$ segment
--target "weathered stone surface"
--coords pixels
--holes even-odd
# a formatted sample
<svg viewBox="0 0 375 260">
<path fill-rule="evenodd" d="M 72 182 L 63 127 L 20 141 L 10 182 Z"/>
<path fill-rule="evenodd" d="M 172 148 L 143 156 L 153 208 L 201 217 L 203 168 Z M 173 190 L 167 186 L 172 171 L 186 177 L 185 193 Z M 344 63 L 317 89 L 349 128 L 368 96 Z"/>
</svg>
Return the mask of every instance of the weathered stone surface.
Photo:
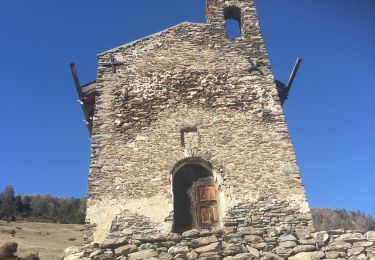
<svg viewBox="0 0 375 260">
<path fill-rule="evenodd" d="M 320 251 L 316 251 L 318 252 L 303 252 L 295 255 L 288 258 L 290 260 L 314 260 L 323 258 L 325 255 L 326 254 Z"/>
<path fill-rule="evenodd" d="M 214 243 L 201 247 L 195 249 L 195 250 L 198 254 L 210 252 L 217 252 L 221 250 L 221 243 L 217 242 L 215 243 Z"/>
<path fill-rule="evenodd" d="M 172 247 L 168 249 L 168 253 L 174 255 L 181 254 L 185 254 L 189 252 L 189 250 L 188 246 L 182 246 L 178 245 L 176 246 L 172 246 Z"/>
<path fill-rule="evenodd" d="M 278 240 L 279 240 L 279 242 L 293 241 L 297 241 L 296 237 L 292 236 L 294 235 L 288 234 L 286 235 L 280 236 Z"/>
<path fill-rule="evenodd" d="M 192 247 L 194 248 L 204 246 L 218 241 L 217 237 L 213 235 L 210 236 L 197 238 L 198 239 L 193 239 L 191 242 Z"/>
<path fill-rule="evenodd" d="M 299 243 L 302 245 L 315 245 L 316 243 L 315 239 L 302 239 L 304 240 L 299 240 Z"/>
<path fill-rule="evenodd" d="M 362 242 L 357 242 L 353 243 L 353 246 L 356 247 L 369 247 L 375 244 L 373 243 L 375 242 L 365 241 L 360 241 Z"/>
<path fill-rule="evenodd" d="M 79 253 L 74 253 L 66 256 L 65 255 L 64 260 L 75 260 L 82 259 L 82 258 L 84 254 L 83 252 L 77 252 Z"/>
<path fill-rule="evenodd" d="M 106 249 L 107 248 L 114 248 L 116 245 L 116 241 L 118 240 L 114 239 L 108 239 L 104 240 L 100 245 L 100 248 Z"/>
<path fill-rule="evenodd" d="M 345 233 L 346 232 L 342 229 L 338 229 L 336 230 L 330 230 L 326 232 L 330 235 L 340 235 Z"/>
<path fill-rule="evenodd" d="M 304 227 L 300 227 L 295 230 L 295 233 L 298 239 L 301 240 L 313 238 L 311 236 L 311 232 L 309 228 Z"/>
<path fill-rule="evenodd" d="M 224 259 L 227 260 L 244 260 L 257 259 L 254 256 L 249 253 L 240 253 L 242 254 L 238 254 L 234 256 L 225 257 Z"/>
<path fill-rule="evenodd" d="M 151 243 L 146 243 L 139 246 L 139 251 L 141 251 L 149 249 L 156 249 L 156 246 Z"/>
<path fill-rule="evenodd" d="M 241 234 L 246 235 L 255 235 L 262 236 L 265 232 L 266 231 L 262 228 L 245 227 L 240 227 L 238 230 Z"/>
<path fill-rule="evenodd" d="M 129 244 L 135 245 L 138 246 L 139 246 L 143 243 L 141 241 L 134 239 L 130 239 L 129 242 Z"/>
<path fill-rule="evenodd" d="M 89 257 L 92 258 L 101 254 L 102 252 L 103 254 L 103 250 L 101 249 L 97 249 L 95 250 L 89 254 Z"/>
<path fill-rule="evenodd" d="M 269 244 L 265 243 L 255 243 L 257 244 L 252 244 L 252 248 L 253 247 L 259 250 L 259 249 L 263 249 Z"/>
<path fill-rule="evenodd" d="M 201 231 L 200 229 L 200 236 L 203 237 L 209 236 L 213 235 L 213 232 L 210 230 L 206 229 L 202 229 Z"/>
<path fill-rule="evenodd" d="M 293 250 L 294 255 L 295 254 L 303 252 L 311 252 L 316 250 L 316 247 L 313 245 L 300 245 L 296 246 Z"/>
<path fill-rule="evenodd" d="M 206 260 L 218 260 L 222 259 L 217 253 L 213 252 L 208 252 L 206 253 L 202 253 L 199 257 L 199 259 Z"/>
<path fill-rule="evenodd" d="M 200 234 L 198 230 L 190 230 L 186 231 L 182 233 L 182 237 L 185 238 L 198 237 Z"/>
<path fill-rule="evenodd" d="M 296 242 L 292 241 L 286 241 L 284 242 L 280 242 L 278 247 L 281 248 L 292 248 L 296 246 L 297 246 Z"/>
<path fill-rule="evenodd" d="M 264 252 L 262 253 L 261 254 L 261 258 L 259 259 L 264 260 L 283 260 L 285 259 L 273 253 L 269 252 Z"/>
<path fill-rule="evenodd" d="M 255 243 L 263 241 L 263 238 L 261 236 L 253 235 L 245 235 L 244 238 L 245 241 L 246 239 L 246 242 L 251 243 Z"/>
<path fill-rule="evenodd" d="M 246 246 L 248 253 L 253 257 L 257 259 L 259 259 L 260 255 L 260 252 L 256 249 L 250 246 Z"/>
<path fill-rule="evenodd" d="M 193 260 L 197 259 L 199 255 L 198 254 L 195 250 L 194 250 L 190 251 L 190 252 L 186 254 L 187 259 L 189 260 Z"/>
<path fill-rule="evenodd" d="M 173 241 L 166 241 L 164 242 L 160 242 L 159 245 L 163 247 L 167 247 L 168 248 L 172 246 L 175 246 L 177 243 Z"/>
<path fill-rule="evenodd" d="M 140 241 L 144 243 L 153 242 L 157 241 L 157 239 L 156 238 L 146 234 L 137 234 L 133 236 L 133 239 Z"/>
<path fill-rule="evenodd" d="M 180 253 L 180 254 L 175 255 L 174 258 L 175 259 L 182 260 L 186 259 L 185 255 Z"/>
<path fill-rule="evenodd" d="M 73 254 L 78 253 L 80 252 L 80 248 L 75 246 L 70 246 L 72 247 L 69 247 L 64 250 L 64 254 L 66 255 L 70 255 Z"/>
<path fill-rule="evenodd" d="M 366 233 L 366 238 L 370 241 L 375 242 L 375 231 L 370 231 Z"/>
<path fill-rule="evenodd" d="M 137 260 L 146 259 L 152 257 L 157 257 L 158 255 L 158 254 L 155 250 L 149 249 L 150 250 L 146 250 L 133 253 L 129 254 L 129 260 Z"/>
<path fill-rule="evenodd" d="M 353 247 L 355 248 L 348 249 L 347 252 L 348 256 L 358 255 L 362 253 L 364 250 L 364 248 L 362 247 Z"/>
<path fill-rule="evenodd" d="M 276 250 L 276 254 L 282 257 L 286 258 L 292 254 L 293 250 L 294 249 L 290 248 L 277 247 Z M 287 242 L 291 242 L 293 241 L 289 241 Z"/>
<path fill-rule="evenodd" d="M 326 253 L 326 258 L 329 259 L 334 259 L 339 257 L 341 253 L 342 252 L 336 251 L 329 251 L 327 252 Z"/>
<path fill-rule="evenodd" d="M 220 228 L 216 230 L 215 231 L 215 232 L 217 235 L 220 229 L 221 231 L 221 233 L 225 235 L 231 234 L 236 232 L 236 228 L 234 227 L 227 227 L 223 228 Z"/>
<path fill-rule="evenodd" d="M 229 233 L 231 234 L 227 234 L 222 237 L 224 241 L 228 241 L 227 242 L 231 240 L 233 241 L 233 240 L 237 238 L 237 239 L 241 239 L 241 237 L 242 237 L 240 233 Z"/>
<path fill-rule="evenodd" d="M 343 234 L 336 238 L 335 241 L 340 242 L 345 241 L 350 243 L 357 242 L 365 240 L 365 236 L 359 233 L 350 233 L 348 234 Z"/>
<path fill-rule="evenodd" d="M 314 236 L 315 242 L 320 244 L 324 244 L 324 243 L 328 242 L 329 238 L 329 236 L 327 232 L 323 231 L 319 232 L 317 232 Z"/>
<path fill-rule="evenodd" d="M 356 255 L 349 258 L 349 260 L 367 260 L 367 258 L 365 254 L 359 254 L 361 255 Z"/>
<path fill-rule="evenodd" d="M 180 242 L 182 238 L 181 234 L 176 233 L 172 233 L 168 236 L 167 240 L 169 240 L 175 242 Z"/>
<path fill-rule="evenodd" d="M 277 238 L 275 237 L 263 237 L 264 242 L 266 242 L 272 244 L 276 244 L 277 242 Z"/>
<path fill-rule="evenodd" d="M 117 248 L 114 249 L 115 255 L 118 256 L 123 255 L 127 255 L 131 253 L 133 253 L 137 251 L 138 251 L 138 249 L 136 245 L 129 244 L 127 245 L 121 246 Z"/>
<path fill-rule="evenodd" d="M 372 256 L 375 257 L 375 246 L 372 246 L 366 249 L 367 254 Z"/>
<path fill-rule="evenodd" d="M 104 251 L 104 252 L 95 258 L 98 260 L 110 260 L 114 259 L 115 256 L 112 250 L 110 249 L 108 249 Z"/>
<path fill-rule="evenodd" d="M 266 252 L 272 252 L 275 247 L 276 246 L 272 245 L 268 244 L 264 249 L 263 247 L 263 251 Z"/>
<path fill-rule="evenodd" d="M 169 260 L 173 259 L 173 256 L 170 254 L 169 253 L 161 252 L 158 257 L 159 259 L 164 260 Z"/>
<path fill-rule="evenodd" d="M 249 243 L 255 243 L 263 241 L 263 238 L 261 236 L 253 235 L 245 235 L 244 237 L 244 241 L 245 240 Z"/>
<path fill-rule="evenodd" d="M 347 242 L 334 242 L 332 243 L 327 245 L 325 248 L 326 251 L 344 251 L 350 248 L 351 248 L 351 244 Z"/>
<path fill-rule="evenodd" d="M 223 252 L 223 256 L 232 256 L 243 252 L 242 247 L 232 243 L 227 243 L 224 248 Z"/>
</svg>

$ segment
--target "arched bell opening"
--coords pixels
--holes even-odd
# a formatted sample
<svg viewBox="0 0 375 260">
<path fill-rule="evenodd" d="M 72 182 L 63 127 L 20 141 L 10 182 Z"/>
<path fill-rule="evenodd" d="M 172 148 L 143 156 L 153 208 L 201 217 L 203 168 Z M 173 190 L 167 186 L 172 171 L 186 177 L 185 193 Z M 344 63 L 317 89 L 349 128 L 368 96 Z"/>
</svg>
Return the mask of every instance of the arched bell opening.
<svg viewBox="0 0 375 260">
<path fill-rule="evenodd" d="M 224 8 L 224 14 L 225 24 L 227 35 L 228 38 L 231 39 L 240 38 L 241 36 L 242 19 L 241 10 L 239 7 L 235 6 L 229 6 Z"/>
<path fill-rule="evenodd" d="M 187 161 L 177 166 L 173 173 L 174 217 L 174 223 L 173 228 L 175 232 L 183 232 L 192 229 L 209 229 L 217 225 L 219 221 L 218 208 L 218 193 L 213 175 L 212 170 L 207 163 L 199 161 Z"/>
</svg>

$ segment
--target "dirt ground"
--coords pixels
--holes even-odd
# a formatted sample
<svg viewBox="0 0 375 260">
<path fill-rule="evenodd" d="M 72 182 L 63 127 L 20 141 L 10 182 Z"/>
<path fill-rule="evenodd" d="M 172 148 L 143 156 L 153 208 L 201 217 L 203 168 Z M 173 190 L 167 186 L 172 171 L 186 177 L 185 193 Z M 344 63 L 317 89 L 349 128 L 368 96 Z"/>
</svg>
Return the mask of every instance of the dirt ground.
<svg viewBox="0 0 375 260">
<path fill-rule="evenodd" d="M 72 246 L 81 246 L 83 243 L 83 233 L 84 225 L 66 224 L 40 223 L 30 222 L 14 222 L 8 223 L 0 220 L 0 246 L 8 242 L 14 242 L 18 243 L 18 248 L 17 255 L 23 257 L 33 253 L 38 252 L 39 256 L 41 260 L 56 260 L 60 259 L 64 252 L 65 248 Z M 15 232 L 14 237 L 11 235 L 13 229 Z"/>
</svg>

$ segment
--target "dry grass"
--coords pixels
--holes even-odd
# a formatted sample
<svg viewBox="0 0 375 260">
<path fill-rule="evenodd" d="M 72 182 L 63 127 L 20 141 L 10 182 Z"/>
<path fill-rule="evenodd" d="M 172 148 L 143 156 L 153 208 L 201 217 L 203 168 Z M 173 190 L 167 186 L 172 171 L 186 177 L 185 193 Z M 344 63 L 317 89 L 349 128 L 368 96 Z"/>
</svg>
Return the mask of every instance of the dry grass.
<svg viewBox="0 0 375 260">
<path fill-rule="evenodd" d="M 8 242 L 14 242 L 18 243 L 18 247 L 17 256 L 24 257 L 28 256 L 31 253 L 38 252 L 41 260 L 53 260 L 60 259 L 64 252 L 64 249 L 71 246 L 81 246 L 83 242 L 83 231 L 84 225 L 66 224 L 40 223 L 32 222 L 14 222 L 8 223 L 0 220 L 0 246 Z M 11 230 L 15 230 L 16 232 L 13 238 Z"/>
</svg>

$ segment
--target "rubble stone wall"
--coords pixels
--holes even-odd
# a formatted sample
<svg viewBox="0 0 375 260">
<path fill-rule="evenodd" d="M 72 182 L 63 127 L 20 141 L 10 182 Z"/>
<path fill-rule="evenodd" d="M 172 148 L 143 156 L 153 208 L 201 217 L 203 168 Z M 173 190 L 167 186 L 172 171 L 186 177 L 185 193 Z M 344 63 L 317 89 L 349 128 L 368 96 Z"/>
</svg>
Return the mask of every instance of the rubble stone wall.
<svg viewBox="0 0 375 260">
<path fill-rule="evenodd" d="M 108 239 L 99 244 L 91 244 L 80 248 L 67 248 L 64 260 L 89 259 L 101 260 L 108 259 L 128 260 L 149 259 L 162 259 L 166 260 L 177 259 L 183 259 L 192 260 L 197 259 L 214 260 L 218 259 L 235 260 L 245 259 L 280 260 L 286 259 L 295 260 L 305 260 L 326 259 L 375 260 L 375 231 L 370 232 L 348 231 L 339 230 L 310 233 L 300 230 L 293 232 L 287 232 L 276 229 L 250 228 L 227 228 L 210 231 L 200 231 L 192 230 L 179 234 L 172 233 L 166 236 L 138 235 L 131 235 L 118 239 Z"/>
<path fill-rule="evenodd" d="M 219 194 L 220 226 L 263 226 L 285 225 L 297 227 L 311 225 L 311 218 L 294 152 L 268 59 L 256 17 L 252 17 L 246 31 L 252 38 L 228 39 L 223 24 L 200 24 L 184 23 L 154 35 L 100 54 L 97 81 L 97 95 L 93 122 L 87 217 L 89 225 L 87 241 L 100 242 L 109 237 L 120 236 L 129 233 L 171 233 L 173 226 L 173 197 L 172 186 L 173 170 L 180 161 L 199 160 L 211 165 Z M 244 10 L 256 15 L 252 1 L 232 1 L 232 5 L 240 2 Z M 121 64 L 116 66 L 116 71 L 105 65 L 110 59 L 110 54 Z M 183 142 L 182 130 L 192 128 L 196 130 Z"/>
</svg>

